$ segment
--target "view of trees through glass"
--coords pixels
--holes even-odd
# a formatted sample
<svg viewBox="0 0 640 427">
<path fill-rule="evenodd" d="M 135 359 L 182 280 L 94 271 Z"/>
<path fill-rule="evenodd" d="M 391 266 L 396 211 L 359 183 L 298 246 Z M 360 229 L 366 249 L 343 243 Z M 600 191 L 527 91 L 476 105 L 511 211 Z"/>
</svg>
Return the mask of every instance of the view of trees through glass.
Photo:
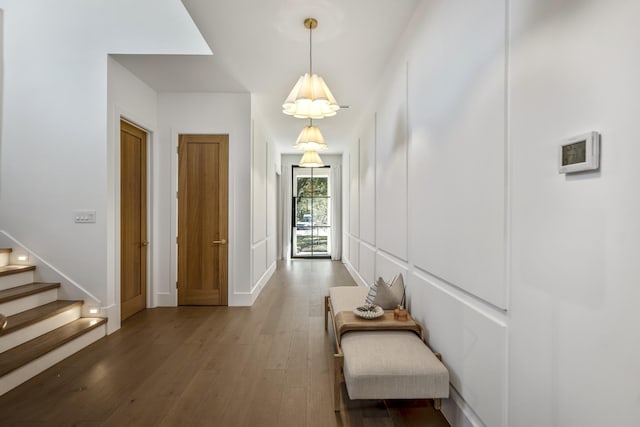
<svg viewBox="0 0 640 427">
<path fill-rule="evenodd" d="M 304 172 L 298 172 L 294 174 L 295 206 L 295 211 L 294 256 L 326 256 L 330 254 L 329 240 L 330 230 L 330 209 L 329 186 L 329 176 L 315 176 L 313 168 Z"/>
</svg>

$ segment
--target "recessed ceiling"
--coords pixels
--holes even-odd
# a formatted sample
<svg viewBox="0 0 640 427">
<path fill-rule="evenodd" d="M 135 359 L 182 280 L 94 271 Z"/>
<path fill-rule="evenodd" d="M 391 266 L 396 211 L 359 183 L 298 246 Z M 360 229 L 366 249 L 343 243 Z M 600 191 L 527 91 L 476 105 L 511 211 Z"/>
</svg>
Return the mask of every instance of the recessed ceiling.
<svg viewBox="0 0 640 427">
<path fill-rule="evenodd" d="M 326 139 L 332 154 L 344 151 L 351 138 L 355 124 L 359 121 L 393 51 L 418 4 L 416 0 L 182 0 L 185 6 L 214 54 L 210 56 L 172 55 L 114 55 L 115 59 L 158 92 L 212 92 L 253 93 L 253 110 L 264 120 L 268 138 L 283 152 L 294 152 L 292 145 L 306 121 L 283 115 L 281 105 L 296 81 L 309 68 L 309 33 L 302 23 L 306 17 L 316 17 L 319 27 L 313 31 L 313 70 L 323 77 L 341 105 L 350 105 L 349 109 L 341 109 L 336 116 L 316 121 Z"/>
</svg>

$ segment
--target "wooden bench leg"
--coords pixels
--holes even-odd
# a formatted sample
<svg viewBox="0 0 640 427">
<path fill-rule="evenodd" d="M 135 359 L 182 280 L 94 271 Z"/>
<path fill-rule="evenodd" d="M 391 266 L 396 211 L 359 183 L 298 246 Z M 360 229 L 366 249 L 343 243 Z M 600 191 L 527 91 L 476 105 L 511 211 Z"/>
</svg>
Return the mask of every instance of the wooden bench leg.
<svg viewBox="0 0 640 427">
<path fill-rule="evenodd" d="M 329 306 L 328 299 L 329 301 L 329 296 L 325 296 L 324 299 L 324 323 L 325 331 L 328 331 L 328 320 Z"/>
<path fill-rule="evenodd" d="M 334 354 L 334 411 L 340 411 L 341 397 L 341 385 L 344 379 L 343 372 L 343 354 Z"/>
</svg>

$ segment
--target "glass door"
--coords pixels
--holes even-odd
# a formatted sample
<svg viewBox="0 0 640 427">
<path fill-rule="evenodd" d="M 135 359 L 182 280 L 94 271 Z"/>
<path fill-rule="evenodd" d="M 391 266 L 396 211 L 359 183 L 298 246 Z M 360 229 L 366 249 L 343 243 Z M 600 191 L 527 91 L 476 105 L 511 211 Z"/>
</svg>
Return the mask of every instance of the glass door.
<svg viewBox="0 0 640 427">
<path fill-rule="evenodd" d="M 331 201 L 329 196 L 330 176 L 330 167 L 316 168 L 304 168 L 293 166 L 292 176 L 293 180 L 292 187 L 293 191 L 292 212 L 292 258 L 327 258 L 331 256 Z"/>
</svg>

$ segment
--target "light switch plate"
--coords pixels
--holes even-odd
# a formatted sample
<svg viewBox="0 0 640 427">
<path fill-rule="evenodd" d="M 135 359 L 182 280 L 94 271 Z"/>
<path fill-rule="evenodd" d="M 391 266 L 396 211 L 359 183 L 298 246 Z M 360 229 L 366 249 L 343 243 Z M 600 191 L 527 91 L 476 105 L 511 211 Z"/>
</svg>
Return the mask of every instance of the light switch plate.
<svg viewBox="0 0 640 427">
<path fill-rule="evenodd" d="M 95 223 L 96 221 L 96 211 L 94 210 L 77 210 L 73 212 L 74 222 L 77 223 Z"/>
</svg>

